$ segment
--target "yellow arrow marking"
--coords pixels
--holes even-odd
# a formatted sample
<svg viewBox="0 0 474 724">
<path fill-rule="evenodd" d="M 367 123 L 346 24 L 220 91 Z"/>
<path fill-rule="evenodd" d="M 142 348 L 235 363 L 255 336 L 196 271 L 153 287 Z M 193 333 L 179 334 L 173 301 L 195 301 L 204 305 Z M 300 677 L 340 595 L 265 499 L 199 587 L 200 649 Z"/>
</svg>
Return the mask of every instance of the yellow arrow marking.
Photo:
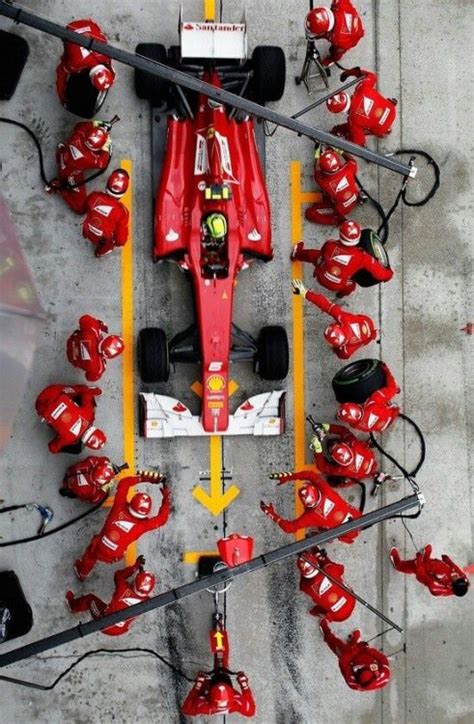
<svg viewBox="0 0 474 724">
<path fill-rule="evenodd" d="M 293 354 L 293 387 L 294 409 L 294 459 L 295 470 L 315 469 L 315 467 L 306 464 L 305 433 L 305 404 L 304 373 L 304 332 L 303 299 L 299 296 L 293 294 L 292 303 L 293 340 L 292 350 Z M 320 201 L 323 195 L 313 192 L 303 192 L 301 188 L 301 161 L 292 161 L 290 165 L 290 193 L 291 215 L 291 246 L 302 240 L 303 231 L 302 218 L 302 204 Z M 292 264 L 292 279 L 304 278 L 303 264 L 295 260 Z M 298 518 L 304 509 L 297 493 L 300 484 L 295 485 L 295 513 Z M 305 537 L 305 531 L 301 530 L 295 534 L 295 539 L 300 540 Z"/>
<path fill-rule="evenodd" d="M 216 651 L 219 651 L 224 650 L 224 644 L 223 646 L 224 640 L 224 636 L 221 632 L 217 631 L 213 635 L 216 641 Z"/>
<path fill-rule="evenodd" d="M 233 502 L 240 492 L 239 488 L 232 484 L 223 494 L 222 489 L 222 436 L 211 435 L 209 439 L 210 445 L 210 493 L 206 492 L 201 486 L 195 486 L 192 493 L 196 500 L 202 505 L 214 516 L 218 515 Z"/>
</svg>

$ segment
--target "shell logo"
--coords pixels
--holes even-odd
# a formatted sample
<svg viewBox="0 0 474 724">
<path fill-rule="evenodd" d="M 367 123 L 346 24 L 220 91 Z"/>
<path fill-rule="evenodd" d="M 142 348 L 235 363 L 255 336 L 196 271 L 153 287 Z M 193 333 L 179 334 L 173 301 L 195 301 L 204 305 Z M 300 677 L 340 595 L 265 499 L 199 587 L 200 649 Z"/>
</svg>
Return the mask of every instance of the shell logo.
<svg viewBox="0 0 474 724">
<path fill-rule="evenodd" d="M 220 392 L 224 390 L 225 386 L 225 381 L 224 377 L 220 375 L 215 374 L 210 376 L 207 380 L 206 385 L 209 391 L 214 392 Z"/>
</svg>

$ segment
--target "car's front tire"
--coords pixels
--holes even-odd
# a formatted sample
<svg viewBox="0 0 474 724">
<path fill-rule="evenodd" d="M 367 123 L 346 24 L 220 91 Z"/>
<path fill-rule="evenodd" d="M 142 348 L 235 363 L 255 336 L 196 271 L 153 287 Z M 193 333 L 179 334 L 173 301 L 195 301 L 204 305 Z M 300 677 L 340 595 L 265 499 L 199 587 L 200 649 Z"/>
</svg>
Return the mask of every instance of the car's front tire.
<svg viewBox="0 0 474 724">
<path fill-rule="evenodd" d="M 268 380 L 281 380 L 287 377 L 289 369 L 289 348 L 288 339 L 286 331 L 283 327 L 276 325 L 262 327 L 257 342 L 257 351 L 255 361 L 256 370 L 261 378 Z"/>
<path fill-rule="evenodd" d="M 137 343 L 137 349 L 138 367 L 141 379 L 145 383 L 152 383 L 165 382 L 168 380 L 170 371 L 169 347 L 165 332 L 159 328 L 144 328 L 139 333 Z"/>
</svg>

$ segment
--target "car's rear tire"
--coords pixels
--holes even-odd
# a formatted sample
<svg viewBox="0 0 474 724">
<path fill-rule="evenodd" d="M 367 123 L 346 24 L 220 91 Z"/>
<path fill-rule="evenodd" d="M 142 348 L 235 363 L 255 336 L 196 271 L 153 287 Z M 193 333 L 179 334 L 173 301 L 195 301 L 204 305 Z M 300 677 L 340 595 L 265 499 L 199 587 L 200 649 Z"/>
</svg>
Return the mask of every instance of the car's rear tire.
<svg viewBox="0 0 474 724">
<path fill-rule="evenodd" d="M 89 69 L 80 73 L 72 74 L 67 81 L 66 92 L 66 107 L 68 111 L 80 117 L 89 119 L 94 117 L 106 98 L 107 92 L 101 94 L 90 82 Z M 99 95 L 101 96 L 99 103 Z"/>
<path fill-rule="evenodd" d="M 373 393 L 385 385 L 386 381 L 385 373 L 380 360 L 374 359 L 362 359 L 348 364 L 341 369 L 334 377 L 332 381 L 333 389 L 338 403 L 353 402 L 361 404 Z"/>
<path fill-rule="evenodd" d="M 168 380 L 170 371 L 169 348 L 165 332 L 159 328 L 145 328 L 140 331 L 138 336 L 137 347 L 138 366 L 141 379 L 145 383 L 153 383 L 164 382 Z"/>
<path fill-rule="evenodd" d="M 390 264 L 387 252 L 376 232 L 369 228 L 362 229 L 361 238 L 358 245 L 365 251 L 380 262 L 384 267 L 389 268 Z M 361 270 L 355 274 L 352 278 L 360 287 L 368 287 L 373 286 L 379 283 L 367 270 Z"/>
<path fill-rule="evenodd" d="M 260 331 L 257 343 L 256 364 L 256 370 L 261 378 L 268 380 L 282 380 L 287 376 L 289 368 L 289 346 L 286 331 L 282 326 L 274 325 L 263 327 Z"/>
<path fill-rule="evenodd" d="M 137 69 L 135 69 L 134 81 L 136 94 L 138 98 L 148 100 L 154 105 L 160 105 L 164 100 L 167 93 L 168 85 L 164 80 L 149 72 Z M 163 64 L 167 64 L 167 52 L 165 46 L 161 44 L 147 43 L 141 43 L 136 46 L 135 53 Z"/>
<path fill-rule="evenodd" d="M 27 42 L 24 38 L 8 32 L 0 30 L 0 66 L 2 69 L 0 76 L 0 100 L 10 100 L 16 89 L 29 54 L 29 47 Z"/>
<path fill-rule="evenodd" d="M 267 102 L 277 101 L 281 99 L 285 90 L 286 74 L 286 61 L 284 52 L 280 47 L 274 46 L 257 46 L 254 50 L 252 56 L 253 79 L 252 80 L 252 92 L 253 98 L 257 103 L 264 104 Z"/>
</svg>

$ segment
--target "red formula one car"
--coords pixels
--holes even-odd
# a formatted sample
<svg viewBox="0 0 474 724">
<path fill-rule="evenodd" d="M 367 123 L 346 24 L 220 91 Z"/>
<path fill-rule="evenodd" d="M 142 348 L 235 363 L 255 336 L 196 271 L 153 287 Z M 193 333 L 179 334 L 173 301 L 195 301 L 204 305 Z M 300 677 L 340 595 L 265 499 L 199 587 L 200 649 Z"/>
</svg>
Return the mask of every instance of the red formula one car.
<svg viewBox="0 0 474 724">
<path fill-rule="evenodd" d="M 164 330 L 157 328 L 141 329 L 138 341 L 138 362 L 142 380 L 150 384 L 168 380 L 170 363 L 187 362 L 201 363 L 202 369 L 202 414 L 196 417 L 181 401 L 160 394 L 140 393 L 140 433 L 146 437 L 171 437 L 176 435 L 229 434 L 272 435 L 282 432 L 284 391 L 276 391 L 260 394 L 246 400 L 232 416 L 229 412 L 228 388 L 230 363 L 238 361 L 252 361 L 259 375 L 265 380 L 280 380 L 286 377 L 289 363 L 288 340 L 283 326 L 270 326 L 262 329 L 257 340 L 232 323 L 232 313 L 236 276 L 254 260 L 270 261 L 272 257 L 270 206 L 255 136 L 254 121 L 200 94 L 189 94 L 137 70 L 136 89 L 139 96 L 149 98 L 154 106 L 165 100 L 169 110 L 165 151 L 155 206 L 154 259 L 174 261 L 189 277 L 193 287 L 196 322 L 168 342 Z M 251 60 L 246 61 L 245 24 L 181 23 L 181 49 L 171 48 L 167 55 L 162 45 L 138 45 L 138 52 L 183 70 L 196 73 L 215 87 L 239 87 L 261 102 L 280 98 L 284 90 L 285 58 L 280 48 L 266 46 L 255 49 Z"/>
</svg>

